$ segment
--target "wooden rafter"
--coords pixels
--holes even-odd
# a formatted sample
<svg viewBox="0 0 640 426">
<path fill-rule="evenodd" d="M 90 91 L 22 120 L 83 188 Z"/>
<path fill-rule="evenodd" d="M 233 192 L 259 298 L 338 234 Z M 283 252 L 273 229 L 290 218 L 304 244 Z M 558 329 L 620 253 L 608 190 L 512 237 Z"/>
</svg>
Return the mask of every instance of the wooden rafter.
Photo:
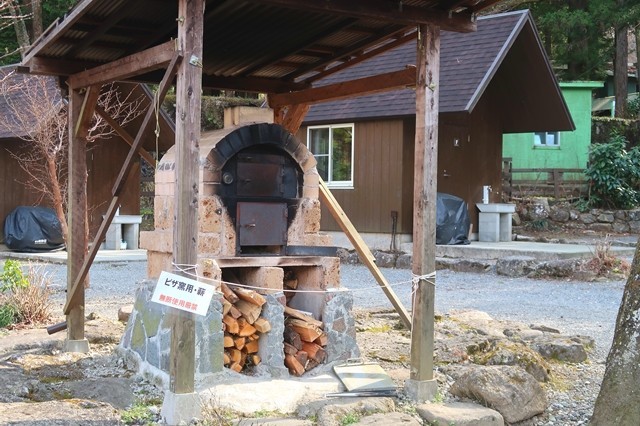
<svg viewBox="0 0 640 426">
<path fill-rule="evenodd" d="M 306 104 L 330 101 L 347 98 L 358 95 L 365 95 L 414 86 L 416 75 L 415 67 L 410 66 L 403 70 L 378 75 L 309 89 L 297 92 L 269 95 L 269 103 L 272 108 L 280 106 L 302 104 Z"/>
<path fill-rule="evenodd" d="M 73 56 L 97 40 L 110 29 L 112 25 L 120 20 L 124 14 L 125 10 L 132 7 L 135 7 L 135 2 L 122 2 L 120 6 L 113 11 L 109 18 L 101 22 L 97 26 L 92 28 L 87 36 L 73 44 L 68 54 Z"/>
<path fill-rule="evenodd" d="M 113 188 L 112 192 L 113 198 L 109 206 L 89 252 L 85 259 L 79 272 L 75 278 L 73 284 L 68 290 L 67 297 L 67 301 L 64 308 L 64 313 L 68 314 L 71 307 L 75 305 L 77 298 L 83 298 L 82 285 L 87 275 L 90 266 L 95 258 L 101 242 L 105 236 L 108 228 L 114 216 L 118 205 L 117 201 L 123 189 L 132 166 L 134 157 L 137 156 L 138 148 L 142 145 L 142 140 L 145 134 L 150 127 L 155 114 L 154 107 L 154 103 L 151 103 L 129 152 L 122 166 Z M 166 70 L 165 75 L 158 88 L 158 95 L 155 101 L 162 102 L 173 81 L 177 71 L 177 68 L 182 59 L 181 52 L 174 52 L 174 56 Z"/>
<path fill-rule="evenodd" d="M 411 40 L 415 39 L 415 32 L 413 31 L 397 39 L 372 49 L 366 52 L 350 58 L 339 64 L 326 69 L 304 80 L 305 83 L 310 83 L 326 77 L 347 68 L 390 50 L 406 43 Z"/>
<path fill-rule="evenodd" d="M 450 15 L 448 11 L 442 11 L 434 9 L 427 9 L 395 2 L 380 0 L 326 0 L 321 2 L 314 0 L 253 0 L 256 2 L 281 6 L 289 8 L 343 15 L 398 23 L 404 25 L 430 24 L 439 26 L 443 30 L 461 32 L 471 32 L 477 30 L 472 12 L 463 12 Z"/>
<path fill-rule="evenodd" d="M 78 88 L 120 80 L 125 80 L 130 77 L 142 74 L 165 67 L 174 58 L 176 49 L 175 41 L 171 40 L 162 44 L 138 53 L 120 59 L 70 76 L 68 81 L 71 88 Z"/>
</svg>

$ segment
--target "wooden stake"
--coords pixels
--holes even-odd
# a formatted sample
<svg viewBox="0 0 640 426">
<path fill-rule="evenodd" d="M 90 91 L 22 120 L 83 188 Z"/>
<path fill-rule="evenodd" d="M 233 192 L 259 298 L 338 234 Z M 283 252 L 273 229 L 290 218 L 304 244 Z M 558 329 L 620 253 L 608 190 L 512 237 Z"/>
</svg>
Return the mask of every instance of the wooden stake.
<svg viewBox="0 0 640 426">
<path fill-rule="evenodd" d="M 440 29 L 434 26 L 420 25 L 418 31 L 417 56 L 416 115 L 413 226 L 413 262 L 412 271 L 415 276 L 422 277 L 435 272 L 435 248 L 437 176 L 438 120 L 440 56 Z M 434 315 L 435 277 L 430 280 L 423 278 L 419 279 L 413 298 L 413 326 L 411 336 L 411 360 L 410 379 L 418 381 L 433 380 L 434 328 Z"/>
</svg>

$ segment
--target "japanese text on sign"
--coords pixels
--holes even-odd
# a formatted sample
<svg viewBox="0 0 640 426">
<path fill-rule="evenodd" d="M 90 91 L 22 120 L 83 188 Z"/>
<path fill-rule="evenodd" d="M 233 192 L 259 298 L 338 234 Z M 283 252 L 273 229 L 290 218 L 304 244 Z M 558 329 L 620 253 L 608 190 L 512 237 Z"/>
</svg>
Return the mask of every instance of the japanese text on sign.
<svg viewBox="0 0 640 426">
<path fill-rule="evenodd" d="M 163 271 L 160 275 L 151 300 L 157 303 L 200 315 L 206 315 L 214 292 L 213 287 L 185 277 Z"/>
</svg>

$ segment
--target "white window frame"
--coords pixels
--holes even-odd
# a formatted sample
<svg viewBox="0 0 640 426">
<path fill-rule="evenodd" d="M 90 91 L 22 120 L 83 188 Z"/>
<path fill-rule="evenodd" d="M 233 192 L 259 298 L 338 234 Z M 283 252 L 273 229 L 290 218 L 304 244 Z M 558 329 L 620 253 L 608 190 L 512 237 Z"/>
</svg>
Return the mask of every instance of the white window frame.
<svg viewBox="0 0 640 426">
<path fill-rule="evenodd" d="M 354 179 L 355 159 L 354 155 L 355 151 L 355 127 L 354 123 L 343 123 L 341 124 L 319 125 L 307 127 L 307 147 L 311 152 L 311 131 L 317 129 L 329 129 L 328 154 L 319 154 L 328 156 L 328 162 L 327 179 L 325 182 L 329 188 L 354 189 Z M 350 180 L 336 181 L 331 179 L 333 172 L 333 135 L 332 128 L 350 128 L 352 137 L 351 144 L 351 170 Z M 318 156 L 318 154 L 312 152 L 314 156 Z"/>
<path fill-rule="evenodd" d="M 560 132 L 534 132 L 534 147 L 539 148 L 539 147 L 550 148 L 559 148 L 561 143 L 560 138 Z M 548 144 L 549 136 L 552 136 L 555 143 Z"/>
</svg>

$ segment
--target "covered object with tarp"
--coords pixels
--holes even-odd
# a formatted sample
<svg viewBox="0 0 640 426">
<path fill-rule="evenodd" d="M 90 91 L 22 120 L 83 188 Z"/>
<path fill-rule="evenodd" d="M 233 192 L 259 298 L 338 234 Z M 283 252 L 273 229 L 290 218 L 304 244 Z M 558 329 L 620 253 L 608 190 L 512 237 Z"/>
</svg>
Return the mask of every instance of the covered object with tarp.
<svg viewBox="0 0 640 426">
<path fill-rule="evenodd" d="M 36 252 L 56 250 L 64 247 L 64 238 L 62 234 L 60 222 L 54 211 L 52 209 L 44 207 L 33 207 L 21 206 L 13 210 L 6 218 L 4 224 L 5 244 L 9 249 L 22 252 Z"/>
</svg>

